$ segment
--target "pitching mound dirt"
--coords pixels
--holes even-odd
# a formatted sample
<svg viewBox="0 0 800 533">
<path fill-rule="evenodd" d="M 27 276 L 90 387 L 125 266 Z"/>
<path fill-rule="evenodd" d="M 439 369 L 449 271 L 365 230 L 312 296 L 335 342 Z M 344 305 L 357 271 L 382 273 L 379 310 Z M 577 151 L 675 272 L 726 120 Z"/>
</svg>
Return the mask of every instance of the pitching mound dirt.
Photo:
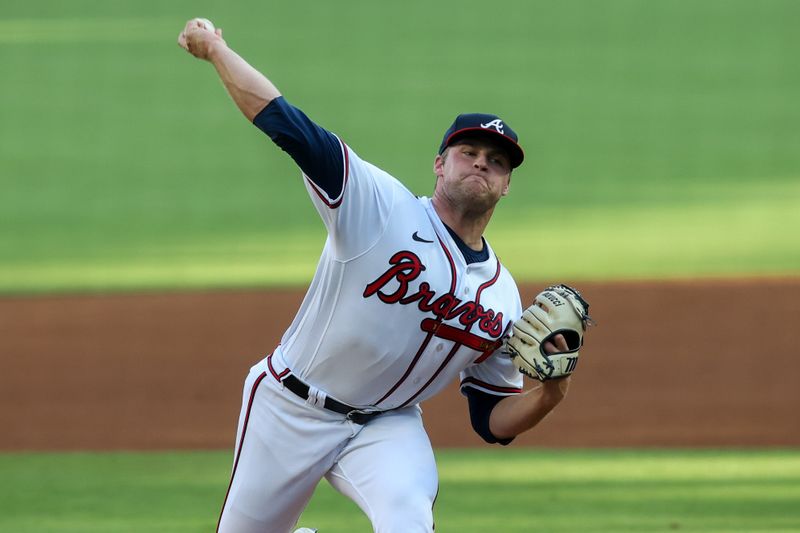
<svg viewBox="0 0 800 533">
<path fill-rule="evenodd" d="M 298 307 L 302 291 L 273 291 L 0 298 L 0 450 L 232 448 L 243 380 L 250 366 L 273 348 Z M 800 279 L 692 282 L 580 284 L 599 326 L 590 332 L 569 396 L 541 426 L 517 439 L 514 444 L 556 447 L 629 446 L 799 446 L 800 366 Z M 454 386 L 423 406 L 427 427 L 436 446 L 471 446 L 483 443 L 470 430 L 465 402 Z M 526 302 L 531 299 L 541 286 L 522 288 Z"/>
</svg>

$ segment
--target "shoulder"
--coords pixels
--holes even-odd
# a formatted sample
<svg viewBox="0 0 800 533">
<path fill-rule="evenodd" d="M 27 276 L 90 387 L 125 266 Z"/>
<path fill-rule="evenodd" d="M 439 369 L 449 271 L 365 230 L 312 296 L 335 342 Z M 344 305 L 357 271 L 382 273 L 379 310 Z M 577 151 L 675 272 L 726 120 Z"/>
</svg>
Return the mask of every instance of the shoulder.
<svg viewBox="0 0 800 533">
<path fill-rule="evenodd" d="M 356 180 L 369 180 L 374 181 L 377 185 L 394 189 L 409 197 L 415 196 L 410 191 L 406 185 L 393 175 L 374 164 L 361 158 L 355 150 L 344 142 L 341 143 L 344 148 L 346 162 L 351 177 Z"/>
</svg>

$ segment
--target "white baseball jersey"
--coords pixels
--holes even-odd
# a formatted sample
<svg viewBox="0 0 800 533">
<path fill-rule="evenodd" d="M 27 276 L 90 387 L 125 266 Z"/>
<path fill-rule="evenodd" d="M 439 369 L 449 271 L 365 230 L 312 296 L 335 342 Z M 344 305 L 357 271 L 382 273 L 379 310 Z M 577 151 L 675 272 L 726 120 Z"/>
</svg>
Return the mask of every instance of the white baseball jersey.
<svg viewBox="0 0 800 533">
<path fill-rule="evenodd" d="M 347 146 L 341 143 L 345 165 L 344 187 L 338 198 L 330 198 L 306 176 L 306 187 L 329 233 L 314 279 L 295 318 L 268 363 L 275 378 L 289 371 L 319 391 L 351 406 L 392 409 L 421 402 L 437 393 L 460 374 L 462 386 L 470 386 L 495 395 L 521 393 L 522 377 L 507 357 L 495 353 L 506 330 L 522 313 L 519 292 L 512 278 L 491 249 L 485 262 L 468 264 L 428 198 L 417 198 L 393 176 L 362 160 Z"/>
</svg>

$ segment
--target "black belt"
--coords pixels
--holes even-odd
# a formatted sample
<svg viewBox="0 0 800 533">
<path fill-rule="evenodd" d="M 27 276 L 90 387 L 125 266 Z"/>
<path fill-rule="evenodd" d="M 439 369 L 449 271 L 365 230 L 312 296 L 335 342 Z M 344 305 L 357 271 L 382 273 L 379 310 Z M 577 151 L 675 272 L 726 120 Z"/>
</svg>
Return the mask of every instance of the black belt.
<svg viewBox="0 0 800 533">
<path fill-rule="evenodd" d="M 323 407 L 331 411 L 345 415 L 347 419 L 361 425 L 365 424 L 374 417 L 381 415 L 384 411 L 359 409 L 340 402 L 330 397 L 326 396 Z M 303 399 L 308 399 L 310 387 L 297 378 L 293 375 L 289 373 L 282 381 L 285 387 L 296 395 Z"/>
</svg>

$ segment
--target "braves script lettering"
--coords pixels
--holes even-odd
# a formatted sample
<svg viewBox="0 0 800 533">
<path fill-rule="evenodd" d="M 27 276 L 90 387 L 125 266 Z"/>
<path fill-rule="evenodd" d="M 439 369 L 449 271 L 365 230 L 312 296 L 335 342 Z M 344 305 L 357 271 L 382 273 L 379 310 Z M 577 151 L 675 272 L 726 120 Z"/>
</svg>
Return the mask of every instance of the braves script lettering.
<svg viewBox="0 0 800 533">
<path fill-rule="evenodd" d="M 422 312 L 431 313 L 441 320 L 451 320 L 458 318 L 460 324 L 469 327 L 477 323 L 480 330 L 495 338 L 499 338 L 503 332 L 502 322 L 503 312 L 497 313 L 492 309 L 485 309 L 481 304 L 474 301 L 463 301 L 450 292 L 438 296 L 428 282 L 421 282 L 415 292 L 409 293 L 409 282 L 414 281 L 426 268 L 417 255 L 409 251 L 399 251 L 389 260 L 390 268 L 375 280 L 366 285 L 363 295 L 366 299 L 376 294 L 383 303 L 407 305 L 416 302 L 418 307 Z M 398 284 L 392 293 L 383 290 L 392 280 Z"/>
</svg>

